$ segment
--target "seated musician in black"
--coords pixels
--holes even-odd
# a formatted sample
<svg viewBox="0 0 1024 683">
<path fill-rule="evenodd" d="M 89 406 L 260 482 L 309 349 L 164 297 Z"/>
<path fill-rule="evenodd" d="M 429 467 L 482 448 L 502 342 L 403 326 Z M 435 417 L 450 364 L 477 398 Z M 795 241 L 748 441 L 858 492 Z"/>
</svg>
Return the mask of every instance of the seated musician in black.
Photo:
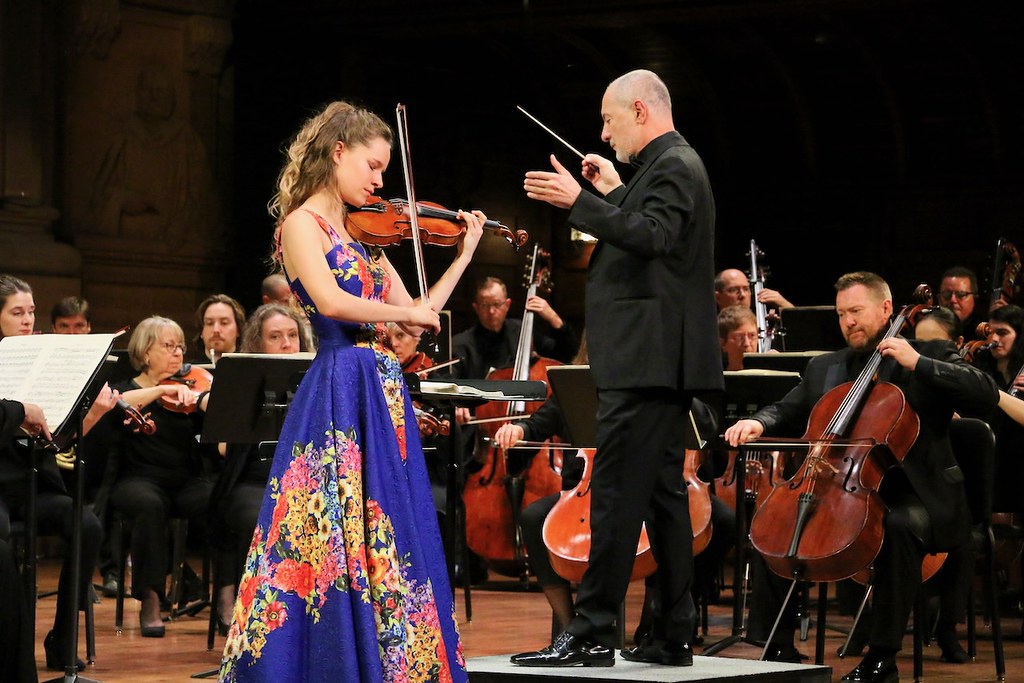
<svg viewBox="0 0 1024 683">
<path fill-rule="evenodd" d="M 901 388 L 909 405 L 920 417 L 920 432 L 901 463 L 886 473 L 879 492 L 889 508 L 884 520 L 884 541 L 874 563 L 874 607 L 871 614 L 869 649 L 862 660 L 842 681 L 891 683 L 898 680 L 896 659 L 920 581 L 920 569 L 924 554 L 953 548 L 967 540 L 970 522 L 962 473 L 956 464 L 948 436 L 948 426 L 955 411 L 976 415 L 996 405 L 999 395 L 993 380 L 964 362 L 954 345 L 948 341 L 910 342 L 898 336 L 884 339 L 894 307 L 888 284 L 876 273 L 858 272 L 843 275 L 836 283 L 836 310 L 848 348 L 816 357 L 809 362 L 800 384 L 778 402 L 760 410 L 750 419 L 741 420 L 725 431 L 725 438 L 733 447 L 765 434 L 798 437 L 806 428 L 811 411 L 827 391 L 858 376 L 875 350 L 881 352 L 880 378 Z M 755 554 L 754 592 L 750 618 L 750 635 L 766 635 L 782 601 L 787 582 L 769 574 Z M 773 658 L 792 661 L 799 656 L 792 644 L 793 619 L 783 619 L 769 651 Z M 862 411 L 859 420 L 871 413 Z"/>
<path fill-rule="evenodd" d="M 477 285 L 473 305 L 478 321 L 470 328 L 455 335 L 452 340 L 452 356 L 462 360 L 451 369 L 454 379 L 484 379 L 492 369 L 512 367 L 515 358 L 522 324 L 521 320 L 507 317 L 511 302 L 505 285 L 499 278 L 487 277 Z M 537 355 L 567 363 L 577 351 L 578 340 L 571 326 L 541 296 L 533 296 L 526 301 L 526 310 L 535 314 L 533 350 Z M 469 419 L 468 409 L 460 408 L 457 418 L 462 423 Z"/>
<path fill-rule="evenodd" d="M 274 443 L 260 447 L 254 444 L 221 444 L 221 451 L 226 457 L 209 499 L 210 538 L 217 551 L 216 559 L 220 586 L 217 598 L 218 627 L 222 636 L 227 634 L 236 597 L 236 584 L 243 571 L 245 556 L 249 548 L 265 493 L 274 451 Z M 308 351 L 306 337 L 302 334 L 303 316 L 293 308 L 279 303 L 268 303 L 260 306 L 251 314 L 241 334 L 240 347 L 241 353 L 286 354 Z"/>
</svg>

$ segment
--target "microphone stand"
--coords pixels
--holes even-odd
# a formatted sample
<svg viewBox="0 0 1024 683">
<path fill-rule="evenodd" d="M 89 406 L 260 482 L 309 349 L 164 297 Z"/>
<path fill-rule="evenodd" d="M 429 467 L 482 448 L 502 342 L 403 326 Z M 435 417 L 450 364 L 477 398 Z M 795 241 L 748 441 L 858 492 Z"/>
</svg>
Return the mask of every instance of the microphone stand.
<svg viewBox="0 0 1024 683">
<path fill-rule="evenodd" d="M 72 597 L 67 606 L 71 633 L 66 643 L 65 662 L 65 671 L 63 676 L 45 681 L 42 683 L 100 683 L 78 675 L 76 663 L 78 646 L 79 603 L 81 598 L 81 558 L 82 522 L 85 476 L 84 472 L 85 464 L 84 460 L 83 437 L 84 417 L 92 401 L 84 395 L 79 408 L 75 450 L 76 454 L 73 499 L 71 552 L 73 557 L 70 565 L 71 573 Z M 34 510 L 30 513 L 35 524 Z"/>
</svg>

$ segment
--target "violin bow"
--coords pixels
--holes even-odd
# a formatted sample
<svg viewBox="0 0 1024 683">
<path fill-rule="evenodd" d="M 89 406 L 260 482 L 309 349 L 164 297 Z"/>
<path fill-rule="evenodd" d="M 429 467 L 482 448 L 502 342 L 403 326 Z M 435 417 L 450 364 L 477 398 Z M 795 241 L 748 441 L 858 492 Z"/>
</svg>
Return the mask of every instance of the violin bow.
<svg viewBox="0 0 1024 683">
<path fill-rule="evenodd" d="M 411 237 L 414 250 L 415 264 L 421 300 L 429 305 L 429 293 L 418 221 L 418 205 L 415 194 L 411 165 L 411 151 L 408 134 L 406 107 L 400 103 L 396 107 L 397 126 L 409 209 L 409 216 L 412 232 Z M 438 345 L 433 331 L 428 331 L 427 343 L 432 347 L 434 353 L 438 353 Z"/>
</svg>

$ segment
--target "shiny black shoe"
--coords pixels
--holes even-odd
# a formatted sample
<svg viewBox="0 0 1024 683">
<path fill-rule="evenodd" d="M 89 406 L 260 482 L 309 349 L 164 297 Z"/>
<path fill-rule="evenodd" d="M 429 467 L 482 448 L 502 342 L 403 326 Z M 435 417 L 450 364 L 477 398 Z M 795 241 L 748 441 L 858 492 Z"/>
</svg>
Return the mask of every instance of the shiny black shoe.
<svg viewBox="0 0 1024 683">
<path fill-rule="evenodd" d="M 766 661 L 790 663 L 800 663 L 805 658 L 792 644 L 783 644 L 781 645 L 773 645 L 769 647 L 764 659 Z"/>
<path fill-rule="evenodd" d="M 50 630 L 44 640 L 44 648 L 46 664 L 47 669 L 53 671 L 61 671 L 65 669 L 65 654 L 63 644 L 58 641 L 54 630 Z M 84 661 L 76 657 L 76 671 L 82 671 L 87 667 Z"/>
<path fill-rule="evenodd" d="M 880 660 L 870 656 L 870 651 L 857 667 L 842 677 L 841 681 L 849 683 L 898 683 L 899 679 L 895 656 L 889 656 Z"/>
<path fill-rule="evenodd" d="M 660 664 L 672 666 L 693 666 L 693 655 L 691 646 L 687 644 L 646 642 L 631 648 L 621 650 L 621 657 L 627 661 Z"/>
<path fill-rule="evenodd" d="M 567 632 L 560 633 L 551 645 L 538 651 L 522 653 L 511 656 L 510 660 L 512 664 L 530 667 L 560 667 L 577 665 L 610 667 L 614 665 L 615 659 L 614 650 L 605 646 L 584 639 Z"/>
</svg>

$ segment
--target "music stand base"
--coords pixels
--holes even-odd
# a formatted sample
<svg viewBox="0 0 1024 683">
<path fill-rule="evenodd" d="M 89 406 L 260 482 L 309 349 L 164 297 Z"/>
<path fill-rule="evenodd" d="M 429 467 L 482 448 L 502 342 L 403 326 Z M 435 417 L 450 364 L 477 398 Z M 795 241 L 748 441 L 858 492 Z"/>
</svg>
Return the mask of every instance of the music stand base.
<svg viewBox="0 0 1024 683">
<path fill-rule="evenodd" d="M 77 674 L 65 674 L 59 677 L 40 682 L 42 683 L 100 683 L 97 681 L 81 676 Z"/>
</svg>

